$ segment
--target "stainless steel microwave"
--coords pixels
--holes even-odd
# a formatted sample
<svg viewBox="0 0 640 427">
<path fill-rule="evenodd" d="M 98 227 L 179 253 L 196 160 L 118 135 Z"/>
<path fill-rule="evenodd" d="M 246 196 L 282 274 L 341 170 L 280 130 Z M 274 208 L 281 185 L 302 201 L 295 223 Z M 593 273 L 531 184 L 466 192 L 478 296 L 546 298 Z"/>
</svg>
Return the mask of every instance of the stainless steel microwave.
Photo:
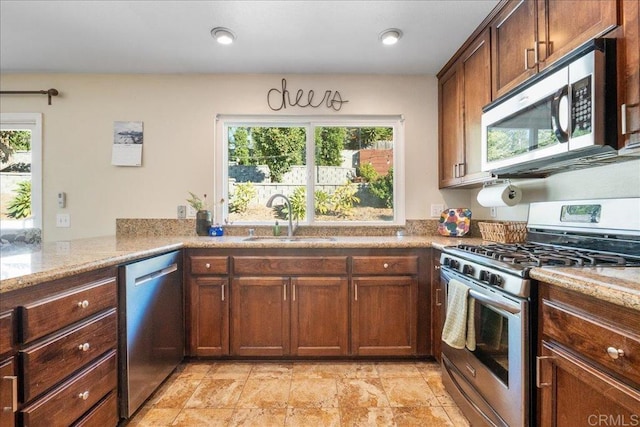
<svg viewBox="0 0 640 427">
<path fill-rule="evenodd" d="M 489 171 L 498 176 L 518 176 L 541 174 L 560 168 L 567 169 L 584 166 L 587 162 L 617 155 L 616 61 L 615 54 L 615 39 L 595 39 L 579 48 L 560 62 L 544 71 L 520 88 L 484 108 L 482 118 L 482 171 Z"/>
</svg>

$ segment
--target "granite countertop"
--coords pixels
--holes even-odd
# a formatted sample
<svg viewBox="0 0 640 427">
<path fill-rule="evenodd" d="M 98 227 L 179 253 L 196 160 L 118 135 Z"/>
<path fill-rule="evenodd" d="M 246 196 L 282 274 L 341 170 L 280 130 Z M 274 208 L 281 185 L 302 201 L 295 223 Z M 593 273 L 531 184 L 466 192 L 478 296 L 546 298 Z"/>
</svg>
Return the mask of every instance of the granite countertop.
<svg viewBox="0 0 640 427">
<path fill-rule="evenodd" d="M 2 253 L 0 259 L 0 294 L 6 292 L 96 269 L 122 264 L 169 251 L 184 248 L 371 248 L 408 248 L 433 247 L 437 249 L 462 243 L 471 244 L 483 244 L 483 239 L 469 237 L 455 238 L 431 235 L 427 236 L 336 236 L 329 240 L 320 239 L 310 235 L 308 240 L 286 242 L 270 239 L 246 240 L 248 236 L 196 237 L 175 236 L 171 237 L 132 237 L 126 238 L 111 236 L 45 243 L 36 249 L 19 253 Z M 628 267 L 545 267 L 531 269 L 532 278 L 580 292 L 597 298 L 640 311 L 640 268 Z"/>
<path fill-rule="evenodd" d="M 549 267 L 545 268 L 533 268 L 530 273 L 532 278 L 575 291 L 618 305 L 640 311 L 640 267 Z"/>
<path fill-rule="evenodd" d="M 451 238 L 439 236 L 337 236 L 330 240 L 314 239 L 311 235 L 308 241 L 279 242 L 272 239 L 264 240 L 246 241 L 247 236 L 197 237 L 142 237 L 120 238 L 112 236 L 43 243 L 35 250 L 12 253 L 2 253 L 0 260 L 0 293 L 28 287 L 37 284 L 100 268 L 123 264 L 139 259 L 169 251 L 184 248 L 369 248 L 398 248 L 435 247 L 439 249 L 464 242 L 473 244 L 483 242 L 476 238 Z"/>
</svg>

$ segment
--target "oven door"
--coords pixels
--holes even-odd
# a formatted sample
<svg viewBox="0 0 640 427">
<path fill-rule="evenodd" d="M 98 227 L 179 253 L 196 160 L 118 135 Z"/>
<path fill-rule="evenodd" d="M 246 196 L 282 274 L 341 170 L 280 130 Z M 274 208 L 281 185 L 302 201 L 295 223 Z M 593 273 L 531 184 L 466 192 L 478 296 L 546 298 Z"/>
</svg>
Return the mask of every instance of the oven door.
<svg viewBox="0 0 640 427">
<path fill-rule="evenodd" d="M 441 277 L 447 295 L 449 279 L 455 278 L 469 287 L 469 307 L 473 306 L 473 323 L 475 327 L 475 349 L 456 349 L 442 342 L 443 378 L 445 385 L 456 401 L 463 399 L 462 408 L 471 408 L 475 413 L 468 418 L 480 420 L 489 425 L 506 426 L 529 426 L 530 409 L 529 400 L 529 368 L 530 368 L 528 319 L 529 313 L 529 301 L 507 295 L 495 288 L 465 277 L 450 269 L 441 267 Z"/>
</svg>

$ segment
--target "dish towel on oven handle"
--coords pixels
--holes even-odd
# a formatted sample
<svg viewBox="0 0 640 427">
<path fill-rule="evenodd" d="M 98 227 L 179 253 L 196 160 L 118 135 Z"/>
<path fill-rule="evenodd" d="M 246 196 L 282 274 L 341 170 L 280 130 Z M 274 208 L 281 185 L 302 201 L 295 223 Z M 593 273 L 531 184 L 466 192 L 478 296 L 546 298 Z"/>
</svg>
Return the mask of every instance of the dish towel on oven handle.
<svg viewBox="0 0 640 427">
<path fill-rule="evenodd" d="M 458 280 L 450 279 L 448 283 L 447 312 L 442 333 L 442 340 L 450 346 L 457 349 L 461 349 L 466 346 L 469 350 L 474 351 L 476 347 L 474 317 L 474 304 L 469 302 L 469 287 Z"/>
</svg>

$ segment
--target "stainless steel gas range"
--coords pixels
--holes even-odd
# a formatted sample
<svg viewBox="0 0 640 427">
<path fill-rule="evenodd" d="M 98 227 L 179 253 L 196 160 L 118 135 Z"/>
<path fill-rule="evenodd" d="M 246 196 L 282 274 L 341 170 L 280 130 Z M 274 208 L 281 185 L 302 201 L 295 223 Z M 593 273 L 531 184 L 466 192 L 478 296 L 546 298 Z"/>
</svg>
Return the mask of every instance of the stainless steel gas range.
<svg viewBox="0 0 640 427">
<path fill-rule="evenodd" d="M 532 267 L 575 266 L 640 266 L 640 198 L 626 198 L 532 203 L 529 210 L 527 242 L 511 244 L 460 245 L 453 247 L 445 247 L 441 256 L 441 279 L 447 292 L 445 325 L 443 332 L 442 355 L 443 381 L 447 390 L 473 425 L 506 426 L 513 427 L 535 425 L 535 370 L 537 285 L 528 275 Z"/>
</svg>

